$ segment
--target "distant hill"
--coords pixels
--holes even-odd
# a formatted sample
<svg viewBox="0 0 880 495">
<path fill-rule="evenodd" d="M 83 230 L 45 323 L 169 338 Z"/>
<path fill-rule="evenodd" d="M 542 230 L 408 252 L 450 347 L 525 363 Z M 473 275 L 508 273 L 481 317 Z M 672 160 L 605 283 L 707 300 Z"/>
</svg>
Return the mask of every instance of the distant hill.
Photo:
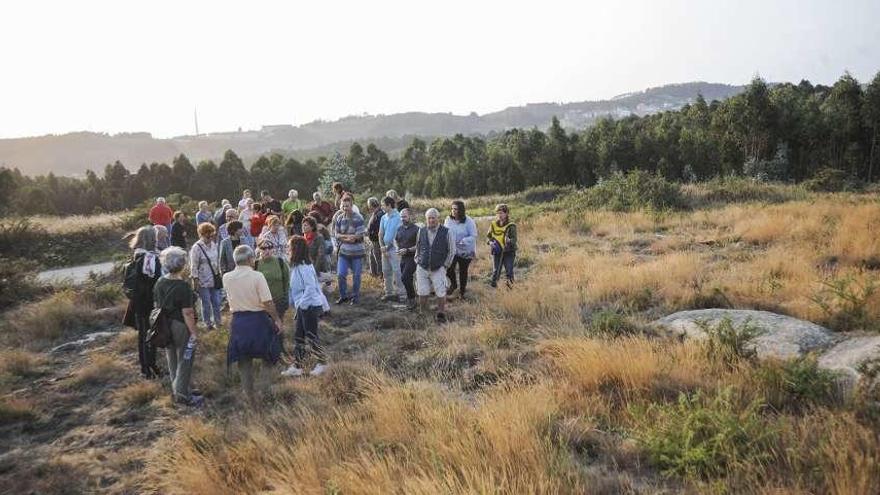
<svg viewBox="0 0 880 495">
<path fill-rule="evenodd" d="M 744 90 L 744 86 L 693 82 L 663 86 L 639 92 L 620 95 L 609 100 L 568 103 L 539 103 L 513 107 L 487 114 L 454 115 L 450 113 L 411 112 L 388 115 L 352 116 L 333 121 L 317 121 L 299 126 L 285 125 L 265 126 L 258 131 L 218 133 L 196 136 L 181 136 L 168 139 L 155 139 L 148 133 L 124 133 L 114 135 L 86 132 L 0 140 L 0 166 L 17 167 L 26 175 L 46 174 L 51 171 L 58 175 L 81 175 L 88 169 L 101 170 L 105 164 L 118 160 L 135 171 L 141 163 L 168 162 L 177 154 L 184 153 L 194 162 L 203 159 L 217 159 L 228 149 L 232 149 L 241 156 L 253 156 L 272 151 L 302 156 L 312 155 L 317 150 L 345 149 L 349 143 L 355 140 L 403 144 L 401 139 L 417 135 L 428 138 L 458 134 L 486 134 L 512 128 L 546 128 L 555 115 L 567 129 L 583 129 L 606 115 L 619 118 L 631 115 L 644 115 L 680 108 L 701 93 L 707 101 L 725 99 Z"/>
</svg>

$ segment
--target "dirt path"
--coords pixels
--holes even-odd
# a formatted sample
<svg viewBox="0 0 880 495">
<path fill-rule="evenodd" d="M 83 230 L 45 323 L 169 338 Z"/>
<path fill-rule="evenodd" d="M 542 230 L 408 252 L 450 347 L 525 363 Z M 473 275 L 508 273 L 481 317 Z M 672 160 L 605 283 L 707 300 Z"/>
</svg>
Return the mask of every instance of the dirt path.
<svg viewBox="0 0 880 495">
<path fill-rule="evenodd" d="M 108 274 L 113 270 L 114 266 L 113 262 L 100 263 L 63 268 L 48 270 L 40 272 L 37 276 L 38 281 L 49 284 L 56 284 L 66 282 L 74 284 L 79 284 L 87 281 L 92 273 L 99 276 Z"/>
</svg>

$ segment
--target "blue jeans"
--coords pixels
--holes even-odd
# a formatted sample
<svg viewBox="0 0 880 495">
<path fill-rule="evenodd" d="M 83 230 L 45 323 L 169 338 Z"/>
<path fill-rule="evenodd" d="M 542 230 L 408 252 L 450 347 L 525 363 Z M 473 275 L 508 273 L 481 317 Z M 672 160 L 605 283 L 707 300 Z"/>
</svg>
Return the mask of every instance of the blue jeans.
<svg viewBox="0 0 880 495">
<path fill-rule="evenodd" d="M 352 291 L 351 298 L 355 300 L 359 298 L 363 260 L 363 256 L 351 257 L 346 255 L 340 254 L 338 258 L 337 280 L 338 282 L 340 297 L 344 299 L 348 297 L 347 292 L 347 276 L 350 268 L 352 271 Z"/>
<path fill-rule="evenodd" d="M 202 305 L 202 317 L 207 325 L 212 326 L 220 325 L 221 319 L 221 289 L 199 287 L 198 292 Z M 210 319 L 213 314 L 213 321 Z"/>
</svg>

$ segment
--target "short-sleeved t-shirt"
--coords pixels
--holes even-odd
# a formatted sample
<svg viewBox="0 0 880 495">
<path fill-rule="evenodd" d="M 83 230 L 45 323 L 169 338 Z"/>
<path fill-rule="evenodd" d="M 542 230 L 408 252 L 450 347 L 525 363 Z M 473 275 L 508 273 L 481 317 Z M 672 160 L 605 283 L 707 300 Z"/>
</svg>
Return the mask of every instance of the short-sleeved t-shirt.
<svg viewBox="0 0 880 495">
<path fill-rule="evenodd" d="M 231 312 L 246 311 L 264 311 L 262 303 L 274 300 L 264 275 L 248 266 L 239 265 L 234 270 L 223 275 L 223 285 L 226 292 Z"/>
<path fill-rule="evenodd" d="M 182 309 L 189 308 L 193 308 L 196 298 L 195 294 L 188 283 L 183 280 L 173 279 L 163 276 L 156 283 L 153 290 L 154 300 L 155 307 L 160 307 L 167 312 L 168 316 L 179 321 L 184 322 Z"/>
</svg>

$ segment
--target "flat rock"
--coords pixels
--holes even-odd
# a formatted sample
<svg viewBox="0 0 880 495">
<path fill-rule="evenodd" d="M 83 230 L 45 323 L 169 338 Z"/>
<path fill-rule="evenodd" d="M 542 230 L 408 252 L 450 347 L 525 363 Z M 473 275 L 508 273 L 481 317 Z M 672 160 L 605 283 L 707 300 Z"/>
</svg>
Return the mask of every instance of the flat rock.
<svg viewBox="0 0 880 495">
<path fill-rule="evenodd" d="M 839 372 L 849 377 L 854 382 L 859 380 L 863 376 L 859 368 L 863 365 L 875 361 L 880 362 L 880 334 L 870 336 L 858 336 L 852 337 L 839 343 L 820 356 L 818 363 L 821 368 Z"/>
<path fill-rule="evenodd" d="M 701 309 L 674 313 L 655 321 L 654 325 L 665 328 L 675 333 L 689 338 L 700 339 L 706 338 L 706 334 L 700 326 L 700 322 L 713 327 L 726 318 L 730 319 L 735 328 L 747 323 L 761 330 L 762 334 L 753 340 L 758 358 L 792 359 L 810 352 L 827 348 L 835 343 L 834 334 L 826 328 L 810 322 L 766 311 L 726 309 Z"/>
</svg>

